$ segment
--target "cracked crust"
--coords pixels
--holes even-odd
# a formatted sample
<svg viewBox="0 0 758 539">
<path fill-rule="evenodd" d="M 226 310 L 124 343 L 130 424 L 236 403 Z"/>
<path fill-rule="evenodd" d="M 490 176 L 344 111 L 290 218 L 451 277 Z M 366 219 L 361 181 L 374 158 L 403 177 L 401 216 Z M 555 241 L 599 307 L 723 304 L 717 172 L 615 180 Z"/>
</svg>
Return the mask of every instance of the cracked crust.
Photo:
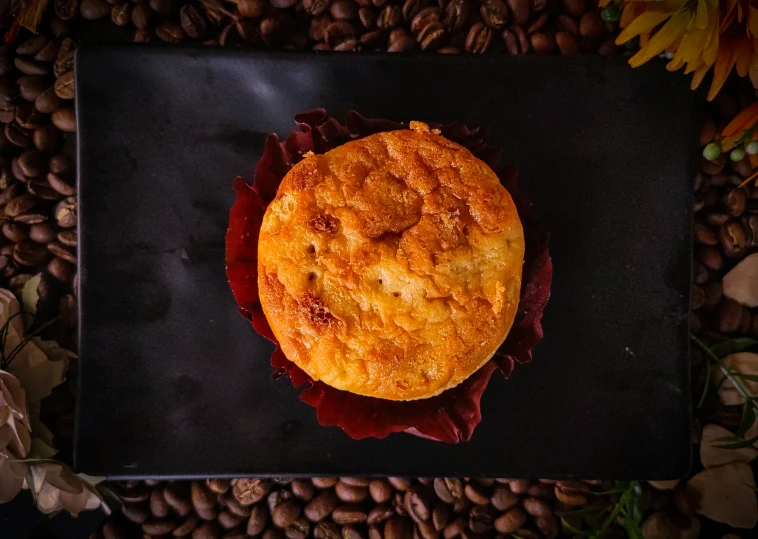
<svg viewBox="0 0 758 539">
<path fill-rule="evenodd" d="M 513 322 L 519 300 L 524 249 L 523 231 L 513 201 L 492 170 L 462 147 L 430 131 L 424 124 L 413 122 L 410 130 L 381 133 L 353 141 L 321 155 L 309 155 L 290 170 L 265 214 L 259 240 L 259 292 L 265 315 L 286 356 L 313 378 L 345 391 L 390 400 L 411 400 L 431 397 L 458 385 L 485 364 L 504 340 Z"/>
</svg>

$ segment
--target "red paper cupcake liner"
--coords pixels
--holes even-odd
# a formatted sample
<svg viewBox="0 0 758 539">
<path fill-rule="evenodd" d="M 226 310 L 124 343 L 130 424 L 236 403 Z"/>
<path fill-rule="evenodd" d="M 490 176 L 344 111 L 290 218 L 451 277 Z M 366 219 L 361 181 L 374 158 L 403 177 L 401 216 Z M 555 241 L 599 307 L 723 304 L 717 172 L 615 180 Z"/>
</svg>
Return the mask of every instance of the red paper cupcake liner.
<svg viewBox="0 0 758 539">
<path fill-rule="evenodd" d="M 363 396 L 339 390 L 311 378 L 283 354 L 263 313 L 259 300 L 257 282 L 257 241 L 265 209 L 274 198 L 283 176 L 309 151 L 324 153 L 346 142 L 380 132 L 407 129 L 406 125 L 382 119 L 370 119 L 350 110 L 343 124 L 328 116 L 322 108 L 296 116 L 297 130 L 281 143 L 274 133 L 267 140 L 251 186 L 239 177 L 234 182 L 237 198 L 231 210 L 226 240 L 226 263 L 228 280 L 241 313 L 250 320 L 256 331 L 278 346 L 270 359 L 275 378 L 287 374 L 295 387 L 305 386 L 300 395 L 301 400 L 315 408 L 319 424 L 326 426 L 338 426 L 354 439 L 383 438 L 394 432 L 404 432 L 448 443 L 468 441 L 481 418 L 480 399 L 494 371 L 499 368 L 507 378 L 516 364 L 531 362 L 533 348 L 543 339 L 541 318 L 550 294 L 552 267 L 548 249 L 548 236 L 540 228 L 531 211 L 531 206 L 518 189 L 516 168 L 507 169 L 499 177 L 513 199 L 524 227 L 526 247 L 519 309 L 508 337 L 491 361 L 458 386 L 432 398 L 412 401 L 392 401 Z M 468 148 L 473 154 L 497 171 L 501 150 L 488 144 L 489 132 L 483 128 L 471 129 L 457 122 L 449 125 L 430 125 L 440 130 L 443 136 Z"/>
</svg>

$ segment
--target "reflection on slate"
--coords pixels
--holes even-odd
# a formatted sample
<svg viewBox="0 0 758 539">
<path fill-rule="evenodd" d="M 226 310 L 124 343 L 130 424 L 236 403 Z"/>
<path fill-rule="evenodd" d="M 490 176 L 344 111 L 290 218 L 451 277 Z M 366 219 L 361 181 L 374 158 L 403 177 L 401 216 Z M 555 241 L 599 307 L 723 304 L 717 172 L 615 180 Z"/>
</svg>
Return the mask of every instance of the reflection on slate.
<svg viewBox="0 0 758 539">
<path fill-rule="evenodd" d="M 83 49 L 78 54 L 77 77 L 79 134 L 81 368 L 75 463 L 85 472 L 115 477 L 293 474 L 359 474 L 563 477 L 668 478 L 686 473 L 689 465 L 688 311 L 693 153 L 693 96 L 684 80 L 651 65 L 632 72 L 620 58 L 539 58 L 275 54 L 130 46 Z M 469 444 L 445 445 L 401 434 L 381 440 L 353 441 L 338 429 L 321 427 L 287 380 L 272 381 L 268 360 L 273 349 L 238 313 L 224 274 L 224 239 L 235 176 L 251 177 L 267 133 L 289 134 L 296 113 L 320 106 L 339 117 L 351 107 L 369 116 L 485 125 L 504 148 L 504 163 L 519 163 L 521 182 L 544 226 L 550 231 L 555 273 L 552 298 L 544 319 L 545 336 L 532 364 L 518 367 L 509 381 L 496 374 L 482 401 L 483 420 Z M 649 145 L 652 136 L 667 140 L 667 145 Z"/>
</svg>

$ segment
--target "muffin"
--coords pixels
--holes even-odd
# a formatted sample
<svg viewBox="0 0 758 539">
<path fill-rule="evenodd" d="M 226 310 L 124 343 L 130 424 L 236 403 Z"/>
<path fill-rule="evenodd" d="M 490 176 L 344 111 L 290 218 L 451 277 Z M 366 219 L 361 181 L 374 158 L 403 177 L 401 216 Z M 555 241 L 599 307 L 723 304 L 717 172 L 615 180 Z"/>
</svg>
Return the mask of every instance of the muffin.
<svg viewBox="0 0 758 539">
<path fill-rule="evenodd" d="M 285 356 L 314 380 L 353 394 L 395 401 L 406 401 L 431 398 L 462 383 L 490 360 L 506 338 L 518 311 L 525 246 L 523 229 L 514 202 L 493 171 L 467 149 L 418 122 L 411 122 L 411 129 L 378 133 L 343 144 L 321 155 L 309 153 L 286 174 L 263 217 L 258 240 L 258 291 L 263 312 Z"/>
</svg>

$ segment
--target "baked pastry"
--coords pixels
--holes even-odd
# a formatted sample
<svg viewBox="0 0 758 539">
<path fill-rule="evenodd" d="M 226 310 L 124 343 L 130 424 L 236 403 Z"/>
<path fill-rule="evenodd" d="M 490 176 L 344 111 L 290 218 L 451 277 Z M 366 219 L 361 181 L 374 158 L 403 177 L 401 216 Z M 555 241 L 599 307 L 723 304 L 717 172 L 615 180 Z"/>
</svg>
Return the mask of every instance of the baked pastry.
<svg viewBox="0 0 758 539">
<path fill-rule="evenodd" d="M 338 146 L 322 155 L 308 154 L 286 174 L 264 215 L 258 243 L 258 286 L 261 306 L 284 354 L 313 379 L 355 394 L 397 401 L 430 398 L 460 384 L 485 364 L 506 339 L 519 305 L 525 236 L 513 200 L 492 170 L 464 148 L 418 122 L 411 122 L 411 129 L 379 133 Z"/>
</svg>

